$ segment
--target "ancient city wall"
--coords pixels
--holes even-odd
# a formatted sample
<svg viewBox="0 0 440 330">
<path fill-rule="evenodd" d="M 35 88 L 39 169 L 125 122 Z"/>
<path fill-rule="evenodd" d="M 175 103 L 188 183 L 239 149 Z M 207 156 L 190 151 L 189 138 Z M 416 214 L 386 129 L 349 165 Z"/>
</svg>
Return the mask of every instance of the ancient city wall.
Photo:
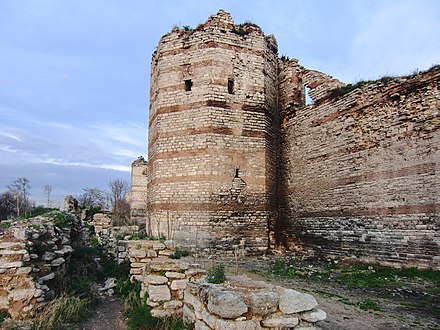
<svg viewBox="0 0 440 330">
<path fill-rule="evenodd" d="M 315 95 L 315 104 L 303 107 L 291 86 L 282 90 L 287 95 L 284 103 L 281 148 L 283 159 L 281 164 L 283 179 L 282 194 L 283 202 L 281 216 L 278 222 L 279 242 L 292 249 L 302 249 L 317 254 L 341 257 L 353 257 L 359 260 L 377 262 L 385 264 L 440 268 L 440 221 L 438 213 L 440 209 L 440 177 L 438 173 L 440 166 L 440 112 L 439 70 L 438 66 L 427 72 L 397 79 L 384 79 L 368 84 L 345 95 L 333 96 L 326 92 Z M 283 74 L 294 73 L 284 79 L 295 80 L 313 86 L 313 79 L 307 78 L 307 73 L 293 65 Z"/>
<path fill-rule="evenodd" d="M 273 128 L 273 121 L 276 114 L 276 93 L 277 47 L 274 38 L 265 36 L 258 27 L 251 25 L 236 26 L 229 14 L 221 11 L 194 29 L 176 29 L 163 36 L 152 59 L 150 95 L 147 206 L 149 213 L 147 228 L 151 228 L 150 234 L 158 236 L 162 234 L 184 246 L 205 249 L 213 248 L 232 252 L 235 246 L 244 245 L 248 253 L 263 253 L 268 247 L 267 221 L 272 216 L 275 206 L 270 203 L 275 193 L 275 148 Z"/>
</svg>

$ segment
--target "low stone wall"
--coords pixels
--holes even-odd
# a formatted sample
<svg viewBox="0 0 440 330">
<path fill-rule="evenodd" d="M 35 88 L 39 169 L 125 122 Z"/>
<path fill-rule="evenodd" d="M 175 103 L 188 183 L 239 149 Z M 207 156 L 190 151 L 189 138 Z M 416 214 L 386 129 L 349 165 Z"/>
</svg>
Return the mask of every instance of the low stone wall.
<svg viewBox="0 0 440 330">
<path fill-rule="evenodd" d="M 324 311 L 317 309 L 317 303 L 313 296 L 259 281 L 252 280 L 245 276 L 228 276 L 225 284 L 220 285 L 207 283 L 203 278 L 206 272 L 199 264 L 192 264 L 185 260 L 169 258 L 175 251 L 173 241 L 162 242 L 158 241 L 138 240 L 140 241 L 124 241 L 131 263 L 131 279 L 140 281 L 142 285 L 141 296 L 148 294 L 147 304 L 152 308 L 151 315 L 158 318 L 183 317 L 186 324 L 192 324 L 198 330 L 221 329 L 239 330 L 254 329 L 272 329 L 289 328 L 300 329 L 304 328 L 313 329 L 318 321 L 324 320 L 327 316 Z"/>
<path fill-rule="evenodd" d="M 94 220 L 93 222 L 96 235 L 97 235 L 98 241 L 106 254 L 111 257 L 118 261 L 119 263 L 128 258 L 126 246 L 127 241 L 123 239 L 125 238 L 139 232 L 139 226 L 113 226 L 111 219 L 108 215 L 100 213 L 94 215 Z"/>
<path fill-rule="evenodd" d="M 197 264 L 191 264 L 186 261 L 178 259 L 171 259 L 170 256 L 175 252 L 173 241 L 164 241 L 166 242 L 141 240 L 139 241 L 126 241 L 127 250 L 130 258 L 132 279 L 140 281 L 142 285 L 141 296 L 147 293 L 148 297 L 147 304 L 152 308 L 151 312 L 152 316 L 161 318 L 176 317 L 182 317 L 183 313 L 183 305 L 184 291 L 189 281 L 193 281 L 201 278 L 207 272 Z"/>
<path fill-rule="evenodd" d="M 314 329 L 317 322 L 326 319 L 326 313 L 317 308 L 317 302 L 313 296 L 290 289 L 271 285 L 265 282 L 252 280 L 245 276 L 229 276 L 225 284 L 210 284 L 204 281 L 194 282 L 189 282 L 184 292 L 183 318 L 185 323 L 194 325 L 195 330 L 226 329 L 230 330 L 279 329 Z"/>
<path fill-rule="evenodd" d="M 71 242 L 75 229 L 75 219 L 73 218 L 59 226 L 54 226 L 54 219 L 59 212 L 46 217 L 38 217 L 13 224 L 10 228 L 0 234 L 0 310 L 7 310 L 11 315 L 13 319 L 25 319 L 31 317 L 41 306 L 44 301 L 54 298 L 54 293 L 49 287 L 49 282 L 63 272 L 72 252 Z"/>
</svg>

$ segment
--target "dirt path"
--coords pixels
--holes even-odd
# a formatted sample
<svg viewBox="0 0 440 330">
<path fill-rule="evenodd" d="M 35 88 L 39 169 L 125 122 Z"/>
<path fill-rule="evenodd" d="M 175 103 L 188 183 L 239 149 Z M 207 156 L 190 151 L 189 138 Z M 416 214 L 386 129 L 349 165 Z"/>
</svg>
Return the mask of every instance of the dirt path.
<svg viewBox="0 0 440 330">
<path fill-rule="evenodd" d="M 82 325 L 79 329 L 86 330 L 126 330 L 127 328 L 123 321 L 123 303 L 119 298 L 115 297 L 107 297 L 102 299 L 97 307 L 95 314 Z"/>
</svg>

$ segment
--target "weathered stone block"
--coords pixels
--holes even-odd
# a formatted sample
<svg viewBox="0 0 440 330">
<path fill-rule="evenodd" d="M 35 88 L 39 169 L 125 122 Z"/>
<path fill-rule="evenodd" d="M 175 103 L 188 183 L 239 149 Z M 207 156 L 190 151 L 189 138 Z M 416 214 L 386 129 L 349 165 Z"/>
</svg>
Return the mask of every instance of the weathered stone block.
<svg viewBox="0 0 440 330">
<path fill-rule="evenodd" d="M 230 319 L 239 317 L 248 311 L 248 307 L 245 303 L 240 295 L 234 292 L 226 291 L 211 291 L 209 294 L 207 307 L 210 312 L 222 318 Z"/>
<path fill-rule="evenodd" d="M 138 248 L 131 248 L 129 251 L 129 256 L 135 258 L 144 258 L 146 255 L 146 251 L 141 248 L 137 249 Z"/>
<path fill-rule="evenodd" d="M 171 294 L 169 289 L 167 285 L 149 285 L 148 288 L 148 295 L 150 300 L 154 302 L 163 301 L 169 301 L 171 298 Z"/>
<path fill-rule="evenodd" d="M 279 299 L 279 294 L 275 292 L 269 291 L 257 291 L 255 292 L 250 292 L 248 296 L 249 303 L 249 307 L 252 313 L 257 315 L 261 315 L 263 316 L 276 311 L 278 307 Z"/>
<path fill-rule="evenodd" d="M 184 279 L 182 280 L 173 280 L 171 283 L 171 289 L 174 290 L 182 290 L 186 288 L 188 281 L 189 280 Z"/>
<path fill-rule="evenodd" d="M 279 309 L 284 313 L 289 314 L 302 312 L 311 310 L 317 306 L 317 303 L 314 297 L 308 294 L 298 292 L 294 290 L 290 289 L 278 288 L 280 293 Z"/>
<path fill-rule="evenodd" d="M 197 320 L 194 325 L 194 329 L 197 330 L 211 330 L 211 328 L 202 321 L 201 320 Z"/>
<path fill-rule="evenodd" d="M 303 313 L 300 314 L 300 318 L 305 321 L 312 323 L 315 323 L 322 320 L 326 319 L 327 315 L 325 311 L 318 309 Z"/>
<path fill-rule="evenodd" d="M 171 272 L 169 271 L 165 273 L 165 276 L 171 279 L 181 279 L 185 278 L 185 274 L 176 272 Z"/>
<path fill-rule="evenodd" d="M 147 275 L 145 278 L 146 283 L 149 284 L 157 285 L 161 284 L 165 284 L 168 282 L 168 278 L 164 276 L 151 275 Z"/>
<path fill-rule="evenodd" d="M 216 323 L 216 329 L 229 330 L 254 330 L 259 329 L 259 326 L 253 320 L 243 321 L 235 321 L 219 319 Z"/>
<path fill-rule="evenodd" d="M 265 327 L 278 328 L 292 328 L 299 324 L 299 319 L 295 317 L 285 317 L 279 316 L 281 317 L 271 317 L 266 319 L 262 321 L 262 323 Z"/>
<path fill-rule="evenodd" d="M 178 300 L 173 300 L 166 302 L 163 304 L 163 308 L 166 309 L 177 309 L 182 307 L 183 306 L 183 302 Z"/>
</svg>

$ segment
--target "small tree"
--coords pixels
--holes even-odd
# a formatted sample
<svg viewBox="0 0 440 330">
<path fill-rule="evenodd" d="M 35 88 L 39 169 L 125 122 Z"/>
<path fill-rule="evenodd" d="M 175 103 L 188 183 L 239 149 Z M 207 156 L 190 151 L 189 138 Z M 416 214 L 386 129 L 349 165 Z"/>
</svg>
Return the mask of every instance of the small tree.
<svg viewBox="0 0 440 330">
<path fill-rule="evenodd" d="M 76 197 L 78 201 L 79 206 L 82 208 L 87 208 L 93 210 L 102 209 L 106 209 L 107 207 L 107 198 L 106 193 L 102 190 L 96 187 L 94 188 L 83 188 L 84 192 L 83 194 Z"/>
<path fill-rule="evenodd" d="M 49 185 L 45 185 L 44 187 L 44 191 L 47 196 L 47 206 L 49 209 L 50 205 L 50 196 L 52 189 L 53 188 Z"/>
<path fill-rule="evenodd" d="M 16 213 L 18 217 L 22 212 L 26 213 L 29 209 L 31 205 L 29 201 L 30 191 L 31 186 L 29 180 L 25 177 L 21 177 L 13 181 L 11 185 L 8 186 L 9 192 L 13 194 L 13 195 L 16 200 Z"/>
<path fill-rule="evenodd" d="M 7 191 L 0 194 L 0 218 L 1 220 L 6 219 L 16 213 L 16 201 L 14 195 L 9 191 Z"/>
<path fill-rule="evenodd" d="M 113 219 L 119 222 L 119 221 L 128 222 L 130 215 L 130 204 L 126 201 L 126 196 L 129 191 L 129 185 L 127 181 L 120 179 L 112 180 L 109 183 L 110 192 L 109 197 L 110 202 L 113 216 Z"/>
</svg>

